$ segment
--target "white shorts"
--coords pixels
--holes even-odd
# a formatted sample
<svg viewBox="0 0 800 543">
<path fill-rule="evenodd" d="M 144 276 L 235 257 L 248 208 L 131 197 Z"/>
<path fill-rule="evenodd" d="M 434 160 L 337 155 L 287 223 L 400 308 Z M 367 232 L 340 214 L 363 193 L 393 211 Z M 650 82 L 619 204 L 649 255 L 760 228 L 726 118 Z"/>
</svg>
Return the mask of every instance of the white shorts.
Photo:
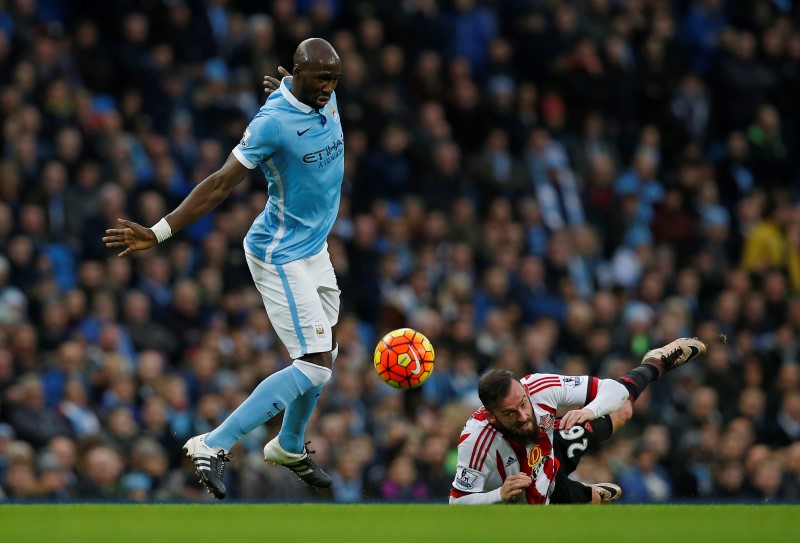
<svg viewBox="0 0 800 543">
<path fill-rule="evenodd" d="M 326 245 L 321 252 L 311 257 L 284 264 L 272 264 L 261 261 L 245 250 L 248 265 L 256 286 L 260 293 L 269 318 L 275 331 L 293 359 L 297 359 L 305 355 L 331 351 L 333 346 L 331 329 L 338 321 L 340 302 L 340 292 Z"/>
</svg>

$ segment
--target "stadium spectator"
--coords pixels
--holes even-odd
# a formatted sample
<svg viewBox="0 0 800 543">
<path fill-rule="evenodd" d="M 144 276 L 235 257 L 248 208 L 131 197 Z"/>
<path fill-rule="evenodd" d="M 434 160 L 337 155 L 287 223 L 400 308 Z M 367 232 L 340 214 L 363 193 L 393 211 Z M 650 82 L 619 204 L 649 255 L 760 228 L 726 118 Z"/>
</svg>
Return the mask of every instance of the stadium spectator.
<svg viewBox="0 0 800 543">
<path fill-rule="evenodd" d="M 123 457 L 113 448 L 103 445 L 97 445 L 87 450 L 79 461 L 80 465 L 77 482 L 75 488 L 75 497 L 84 500 L 111 500 L 131 497 L 126 492 L 122 479 L 125 465 Z"/>
<path fill-rule="evenodd" d="M 619 482 L 623 489 L 623 500 L 628 503 L 663 503 L 671 497 L 671 485 L 667 471 L 658 464 L 659 458 L 654 451 L 641 444 L 634 453 L 635 464 L 620 475 Z"/>
<path fill-rule="evenodd" d="M 227 0 L 188 10 L 192 2 L 120 6 L 114 3 L 9 2 L 0 20 L 0 487 L 8 494 L 3 426 L 30 412 L 19 392 L 33 375 L 43 382 L 43 409 L 37 416 L 63 424 L 64 431 L 31 437 L 37 457 L 16 473 L 14 486 L 35 499 L 60 500 L 75 497 L 75 460 L 97 441 L 129 447 L 144 435 L 161 443 L 170 462 L 163 484 L 148 489 L 127 454 L 121 458 L 120 497 L 201 501 L 208 499 L 173 438 L 171 423 L 200 435 L 218 426 L 263 379 L 292 362 L 264 313 L 241 251 L 241 239 L 268 199 L 260 170 L 245 178 L 215 212 L 171 241 L 132 259 L 115 259 L 97 240 L 120 216 L 151 225 L 222 163 L 264 98 L 255 78 L 289 60 L 297 43 L 313 34 L 328 37 L 344 61 L 340 117 L 348 138 L 341 206 L 327 246 L 342 292 L 339 321 L 341 381 L 332 378 L 309 424 L 322 469 L 331 470 L 356 448 L 363 487 L 347 499 L 376 499 L 398 438 L 386 429 L 393 420 L 422 445 L 446 437 L 451 472 L 462 420 L 478 406 L 473 394 L 456 395 L 456 377 L 465 384 L 490 367 L 561 373 L 581 366 L 603 377 L 619 378 L 646 348 L 681 335 L 697 335 L 710 347 L 700 372 L 677 373 L 636 400 L 632 419 L 607 447 L 581 463 L 581 481 L 616 480 L 631 466 L 637 437 L 652 425 L 668 427 L 666 474 L 676 500 L 749 501 L 798 499 L 791 404 L 800 386 L 798 377 L 799 285 L 791 256 L 798 245 L 800 174 L 798 89 L 799 3 L 707 0 L 688 2 L 452 2 L 421 0 L 365 12 L 365 2 L 333 2 L 330 9 L 311 10 L 308 2 Z M 395 395 L 369 369 L 373 344 L 389 328 L 417 325 L 435 341 L 436 370 L 421 390 Z M 278 431 L 278 421 L 255 430 L 237 447 L 252 458 L 230 464 L 225 474 L 231 499 L 320 500 L 262 461 L 258 449 Z M 379 163 L 381 135 L 388 127 L 410 136 L 401 158 L 408 184 L 394 192 L 366 173 Z M 575 189 L 538 191 L 530 178 L 517 189 L 529 134 L 549 132 L 548 181 L 572 180 Z M 613 188 L 643 155 L 650 160 L 656 199 L 638 187 Z M 775 493 L 775 473 L 744 471 L 749 450 L 766 444 L 783 481 Z M 675 425 L 697 416 L 692 396 L 707 397 L 716 391 L 716 415 L 684 434 Z M 433 487 L 434 470 L 419 464 L 418 478 L 429 486 L 428 500 L 444 502 L 447 495 Z M 507 292 L 487 290 L 497 269 L 505 274 Z M 186 383 L 180 406 L 170 402 L 176 376 Z M 593 242 L 571 225 L 581 208 Z M 52 449 L 62 466 L 56 470 L 46 457 Z M 642 211 L 653 211 L 653 224 L 641 224 Z M 588 322 L 577 298 L 593 306 Z M 554 235 L 556 211 L 567 224 Z M 781 225 L 769 224 L 777 206 Z M 328 430 L 345 425 L 342 438 Z M 480 39 L 463 37 L 480 28 Z"/>
<path fill-rule="evenodd" d="M 18 385 L 7 392 L 6 398 L 10 401 L 8 419 L 19 438 L 37 448 L 44 446 L 50 439 L 56 436 L 72 436 L 73 432 L 67 419 L 61 414 L 45 405 L 45 397 L 41 379 L 36 374 L 28 374 L 21 378 Z"/>
</svg>

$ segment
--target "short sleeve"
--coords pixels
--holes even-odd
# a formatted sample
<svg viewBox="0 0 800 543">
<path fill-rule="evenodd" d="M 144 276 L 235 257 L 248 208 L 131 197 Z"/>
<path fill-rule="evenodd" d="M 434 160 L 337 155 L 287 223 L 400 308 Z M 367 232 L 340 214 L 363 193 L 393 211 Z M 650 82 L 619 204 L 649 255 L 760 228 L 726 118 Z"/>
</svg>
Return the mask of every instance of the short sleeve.
<svg viewBox="0 0 800 543">
<path fill-rule="evenodd" d="M 270 115 L 257 115 L 250 123 L 246 129 L 239 144 L 232 151 L 235 157 L 245 166 L 249 169 L 253 169 L 260 163 L 264 162 L 277 150 L 281 135 L 280 126 L 276 119 Z"/>
<path fill-rule="evenodd" d="M 585 376 L 565 376 L 554 374 L 533 374 L 523 378 L 522 383 L 534 403 L 547 405 L 554 408 L 569 406 L 585 405 L 594 400 L 597 393 L 598 381 L 595 377 Z"/>
</svg>

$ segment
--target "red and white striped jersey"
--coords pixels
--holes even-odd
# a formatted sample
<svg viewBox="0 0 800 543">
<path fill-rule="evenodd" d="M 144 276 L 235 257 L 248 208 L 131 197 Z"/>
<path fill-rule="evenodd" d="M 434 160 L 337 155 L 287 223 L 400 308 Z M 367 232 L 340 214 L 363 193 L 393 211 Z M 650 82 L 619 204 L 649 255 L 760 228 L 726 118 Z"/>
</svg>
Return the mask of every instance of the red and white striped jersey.
<svg viewBox="0 0 800 543">
<path fill-rule="evenodd" d="M 555 416 L 558 408 L 566 406 L 584 406 L 596 397 L 599 379 L 587 376 L 564 376 L 552 374 L 531 374 L 524 377 L 521 382 L 529 394 L 535 417 L 541 431 L 539 438 L 535 443 L 522 444 L 504 436 L 497 428 L 487 421 L 485 408 L 478 409 L 467 422 L 460 436 L 458 448 L 458 465 L 450 496 L 458 498 L 471 493 L 485 493 L 501 487 L 506 477 L 522 472 L 532 476 L 534 482 L 527 488 L 526 497 L 529 504 L 547 504 L 554 489 L 555 477 L 560 465 L 553 452 L 553 436 L 555 428 Z"/>
</svg>

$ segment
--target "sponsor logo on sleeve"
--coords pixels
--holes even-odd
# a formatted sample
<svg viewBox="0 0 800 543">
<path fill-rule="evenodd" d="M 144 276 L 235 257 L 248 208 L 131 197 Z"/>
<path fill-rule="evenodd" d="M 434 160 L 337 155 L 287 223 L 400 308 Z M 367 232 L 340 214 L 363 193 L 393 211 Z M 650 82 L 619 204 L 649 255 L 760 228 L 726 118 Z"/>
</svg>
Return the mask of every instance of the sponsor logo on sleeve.
<svg viewBox="0 0 800 543">
<path fill-rule="evenodd" d="M 479 472 L 466 468 L 459 468 L 457 474 L 454 485 L 459 488 L 468 491 L 473 490 L 479 475 Z"/>
<path fill-rule="evenodd" d="M 239 145 L 244 148 L 246 148 L 248 144 L 248 140 L 251 136 L 252 134 L 248 127 L 244 132 L 242 139 L 240 141 Z"/>
</svg>

